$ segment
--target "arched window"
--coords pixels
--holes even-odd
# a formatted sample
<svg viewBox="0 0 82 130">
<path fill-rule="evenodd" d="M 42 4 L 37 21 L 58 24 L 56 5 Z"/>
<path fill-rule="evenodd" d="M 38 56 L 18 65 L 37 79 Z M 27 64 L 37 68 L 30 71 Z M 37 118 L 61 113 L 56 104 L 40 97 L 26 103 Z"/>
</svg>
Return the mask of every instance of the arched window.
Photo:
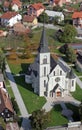
<svg viewBox="0 0 82 130">
<path fill-rule="evenodd" d="M 43 64 L 47 64 L 47 56 L 44 56 L 43 60 Z"/>
</svg>

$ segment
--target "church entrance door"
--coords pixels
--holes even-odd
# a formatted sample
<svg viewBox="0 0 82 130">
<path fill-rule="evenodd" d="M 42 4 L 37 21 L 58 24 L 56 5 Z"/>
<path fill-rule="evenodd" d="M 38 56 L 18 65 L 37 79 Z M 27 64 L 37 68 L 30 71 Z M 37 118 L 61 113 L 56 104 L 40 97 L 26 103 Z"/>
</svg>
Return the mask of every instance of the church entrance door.
<svg viewBox="0 0 82 130">
<path fill-rule="evenodd" d="M 59 91 L 56 92 L 56 97 L 61 97 L 61 92 Z"/>
</svg>

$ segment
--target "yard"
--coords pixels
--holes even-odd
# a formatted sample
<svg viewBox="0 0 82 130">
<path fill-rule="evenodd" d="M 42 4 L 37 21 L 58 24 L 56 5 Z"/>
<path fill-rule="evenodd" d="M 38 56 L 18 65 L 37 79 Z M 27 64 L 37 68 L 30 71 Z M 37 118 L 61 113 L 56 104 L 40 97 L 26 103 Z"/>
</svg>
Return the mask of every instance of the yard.
<svg viewBox="0 0 82 130">
<path fill-rule="evenodd" d="M 76 87 L 76 91 L 72 93 L 71 93 L 74 98 L 80 101 L 82 101 L 82 90 L 77 84 Z"/>
</svg>

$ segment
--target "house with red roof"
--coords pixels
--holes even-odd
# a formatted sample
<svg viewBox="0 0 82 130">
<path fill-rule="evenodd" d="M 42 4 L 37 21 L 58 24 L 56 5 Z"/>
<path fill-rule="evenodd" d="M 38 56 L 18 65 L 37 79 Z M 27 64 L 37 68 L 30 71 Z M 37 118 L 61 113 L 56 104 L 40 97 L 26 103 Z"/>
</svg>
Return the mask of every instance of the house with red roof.
<svg viewBox="0 0 82 130">
<path fill-rule="evenodd" d="M 9 12 L 7 12 L 1 15 L 3 16 L 0 17 L 1 25 L 4 26 L 9 27 L 13 27 L 13 25 L 19 22 L 20 20 L 21 22 L 22 17 L 19 13 L 15 12 L 7 11 Z"/>
<path fill-rule="evenodd" d="M 13 118 L 14 112 L 14 110 L 10 99 L 7 91 L 5 87 L 3 75 L 4 74 L 0 73 L 0 116 L 4 118 L 6 120 L 10 118 Z"/>
<path fill-rule="evenodd" d="M 3 4 L 3 9 L 5 12 L 9 10 L 10 2 L 6 0 L 5 0 Z"/>
<path fill-rule="evenodd" d="M 34 16 L 28 15 L 24 15 L 23 18 L 23 23 L 25 26 L 29 26 L 34 27 L 32 26 L 37 26 L 38 22 L 37 18 Z"/>
<path fill-rule="evenodd" d="M 28 15 L 30 15 L 38 17 L 45 9 L 45 8 L 42 3 L 34 3 L 36 4 L 31 4 L 28 9 Z"/>
<path fill-rule="evenodd" d="M 74 12 L 72 16 L 73 22 L 73 24 L 74 26 L 82 28 L 82 11 L 78 12 Z"/>
<path fill-rule="evenodd" d="M 61 7 L 62 5 L 63 7 L 63 4 L 71 3 L 71 0 L 49 0 L 50 4 L 54 6 L 58 6 L 57 5 Z"/>
<path fill-rule="evenodd" d="M 11 2 L 11 6 L 12 10 L 17 11 L 20 9 L 21 9 L 22 5 L 22 2 L 19 0 L 12 0 Z"/>
</svg>

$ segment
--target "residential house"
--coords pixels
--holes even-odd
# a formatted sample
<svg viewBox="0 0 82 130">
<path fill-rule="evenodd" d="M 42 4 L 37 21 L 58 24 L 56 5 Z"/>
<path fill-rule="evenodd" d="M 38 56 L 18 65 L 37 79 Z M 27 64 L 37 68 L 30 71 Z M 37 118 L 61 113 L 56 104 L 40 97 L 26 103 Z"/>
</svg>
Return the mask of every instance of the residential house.
<svg viewBox="0 0 82 130">
<path fill-rule="evenodd" d="M 62 6 L 64 5 L 62 4 L 70 3 L 73 1 L 69 0 L 49 0 L 50 4 L 54 6 L 58 6 L 57 5 L 61 7 Z"/>
<path fill-rule="evenodd" d="M 3 9 L 5 12 L 9 10 L 10 2 L 7 0 L 5 0 L 3 4 Z"/>
<path fill-rule="evenodd" d="M 58 22 L 60 22 L 64 20 L 64 16 L 62 12 L 53 11 L 49 10 L 45 10 L 45 12 L 49 17 L 50 20 L 52 20 L 56 17 L 57 18 L 58 16 Z"/>
<path fill-rule="evenodd" d="M 24 15 L 23 18 L 23 24 L 26 26 L 31 26 L 32 27 L 37 26 L 38 22 L 37 18 L 34 16 L 28 15 Z"/>
<path fill-rule="evenodd" d="M 33 88 L 34 88 L 34 92 L 38 94 L 40 96 L 54 97 L 55 98 L 60 97 L 64 97 L 64 96 L 69 94 L 69 92 L 74 92 L 76 89 L 76 77 L 71 69 L 70 69 L 62 63 L 59 59 L 57 60 L 53 58 L 50 54 L 49 47 L 48 49 L 48 44 L 46 36 L 45 28 L 43 27 L 42 35 L 40 40 L 40 44 L 38 49 L 38 53 L 33 64 L 29 64 L 31 65 L 29 66 L 27 72 L 25 76 L 25 82 L 27 83 L 31 83 Z"/>
<path fill-rule="evenodd" d="M 26 34 L 30 33 L 30 29 L 27 27 L 26 27 L 21 23 L 17 23 L 16 24 L 15 23 L 13 27 L 13 31 L 16 35 L 20 35 L 23 34 L 21 35 Z"/>
<path fill-rule="evenodd" d="M 1 15 L 3 16 L 0 17 L 1 23 L 1 25 L 8 27 L 13 27 L 13 25 L 19 22 L 20 20 L 21 22 L 22 17 L 19 13 L 15 12 L 11 12 L 9 11 L 7 12 Z"/>
<path fill-rule="evenodd" d="M 76 27 L 82 28 L 82 11 L 78 12 L 74 12 L 72 16 L 73 21 L 73 25 Z"/>
<path fill-rule="evenodd" d="M 0 116 L 1 116 L 6 120 L 13 117 L 14 113 L 14 112 L 11 101 L 9 97 L 8 93 L 5 87 L 3 75 L 0 73 Z"/>
<path fill-rule="evenodd" d="M 19 0 L 12 0 L 11 2 L 11 6 L 12 10 L 17 11 L 22 8 L 22 2 Z"/>
<path fill-rule="evenodd" d="M 32 15 L 37 17 L 43 12 L 45 8 L 42 3 L 34 3 L 36 4 L 31 4 L 28 8 L 28 15 Z"/>
</svg>

